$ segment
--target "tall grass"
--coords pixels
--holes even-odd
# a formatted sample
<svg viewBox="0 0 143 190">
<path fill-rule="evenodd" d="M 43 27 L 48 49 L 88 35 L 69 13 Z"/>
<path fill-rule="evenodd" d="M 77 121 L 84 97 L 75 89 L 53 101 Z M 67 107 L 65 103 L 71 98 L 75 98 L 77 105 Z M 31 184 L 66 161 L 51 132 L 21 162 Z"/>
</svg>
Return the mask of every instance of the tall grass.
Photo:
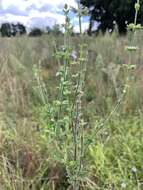
<svg viewBox="0 0 143 190">
<path fill-rule="evenodd" d="M 143 155 L 142 150 L 142 136 L 143 132 L 142 127 L 143 118 L 142 115 L 143 95 L 142 76 L 143 72 L 142 59 L 142 32 L 138 30 L 133 32 L 133 40 L 130 42 L 130 34 L 125 37 L 119 37 L 116 33 L 101 35 L 94 37 L 82 36 L 82 42 L 87 44 L 86 51 L 88 54 L 88 61 L 86 69 L 86 78 L 84 75 L 85 70 L 80 70 L 81 62 L 85 57 L 85 50 L 83 46 L 78 46 L 81 42 L 81 37 L 68 37 L 68 42 L 70 41 L 70 46 L 66 52 L 60 50 L 63 44 L 64 38 L 46 35 L 41 37 L 35 38 L 21 37 L 23 38 L 0 39 L 0 78 L 1 82 L 0 95 L 0 185 L 0 189 L 9 190 L 53 190 L 76 189 L 76 188 L 89 190 L 101 189 L 114 189 L 143 190 L 142 159 Z M 71 130 L 71 121 L 68 120 L 69 113 L 72 113 L 73 128 L 76 129 L 76 125 L 74 114 L 77 113 L 79 124 L 78 129 L 82 126 L 76 135 Z M 65 59 L 69 64 L 67 69 L 68 75 L 61 73 Z M 131 54 L 124 50 L 126 45 L 129 52 L 137 45 L 138 47 L 135 52 Z M 79 93 L 72 88 L 77 85 L 76 80 L 80 83 Z M 116 106 L 122 94 L 126 95 L 116 108 Z M 84 155 L 82 150 L 83 144 L 82 133 L 84 129 Z M 123 92 L 126 86 L 130 86 L 127 93 Z M 82 87 L 85 91 L 84 95 L 81 100 Z M 68 105 L 61 105 L 65 100 L 68 101 Z M 129 65 L 130 61 L 130 67 L 129 72 L 125 67 Z M 130 78 L 127 85 L 125 79 Z M 79 155 L 74 155 L 76 149 Z M 84 78 L 78 80 L 79 75 Z M 85 87 L 82 86 L 85 78 Z M 113 109 L 112 117 L 108 117 L 112 112 Z M 56 53 L 58 59 L 54 58 Z M 64 86 L 68 80 L 68 85 Z M 75 109 L 79 106 L 80 110 Z M 73 61 L 77 63 L 72 65 Z M 62 80 L 63 75 L 65 81 Z M 69 43 L 66 43 L 66 48 Z"/>
</svg>

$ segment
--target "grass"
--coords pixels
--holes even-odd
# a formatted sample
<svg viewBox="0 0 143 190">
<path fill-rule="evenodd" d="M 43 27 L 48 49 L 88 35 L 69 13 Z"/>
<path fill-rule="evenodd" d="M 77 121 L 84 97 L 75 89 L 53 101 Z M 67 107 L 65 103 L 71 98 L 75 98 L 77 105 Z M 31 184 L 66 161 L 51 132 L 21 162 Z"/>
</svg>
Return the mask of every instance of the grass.
<svg viewBox="0 0 143 190">
<path fill-rule="evenodd" d="M 67 169 L 62 159 L 65 155 L 65 149 L 61 150 L 51 138 L 53 134 L 49 134 L 50 125 L 47 115 L 47 109 L 40 94 L 42 89 L 47 89 L 44 92 L 47 101 L 51 102 L 55 99 L 57 91 L 56 88 L 58 82 L 55 76 L 58 70 L 58 64 L 54 57 L 55 45 L 58 50 L 63 43 L 63 37 L 45 36 L 34 38 L 23 37 L 21 38 L 6 38 L 0 39 L 0 78 L 1 82 L 0 95 L 0 189 L 9 190 L 56 190 L 60 190 L 68 189 L 69 183 L 67 176 Z M 142 65 L 143 55 L 142 33 L 137 32 L 133 43 L 138 44 L 139 50 L 132 55 L 132 61 L 137 67 L 131 71 L 131 76 L 129 93 L 127 93 L 114 111 L 118 100 L 122 95 L 127 74 L 123 65 L 127 65 L 129 60 L 128 55 L 124 48 L 129 44 L 128 37 L 119 37 L 115 32 L 111 35 L 107 33 L 105 36 L 91 37 L 85 36 L 84 41 L 88 44 L 89 62 L 88 60 L 85 91 L 83 106 L 84 116 L 87 123 L 86 129 L 86 153 L 84 163 L 86 170 L 82 175 L 80 182 L 80 189 L 93 189 L 108 190 L 112 189 L 119 190 L 123 189 L 132 190 L 143 190 L 142 157 L 143 159 L 142 137 L 143 131 L 142 126 L 143 120 L 142 113 L 143 95 L 142 77 L 143 69 Z M 41 68 L 37 70 L 42 78 L 42 82 L 38 83 L 34 76 L 35 68 L 39 68 L 39 64 Z M 80 40 L 79 37 L 72 37 L 72 44 L 76 50 Z M 43 128 L 48 129 L 46 139 L 43 135 Z M 109 117 L 112 110 L 114 110 L 113 114 Z"/>
</svg>

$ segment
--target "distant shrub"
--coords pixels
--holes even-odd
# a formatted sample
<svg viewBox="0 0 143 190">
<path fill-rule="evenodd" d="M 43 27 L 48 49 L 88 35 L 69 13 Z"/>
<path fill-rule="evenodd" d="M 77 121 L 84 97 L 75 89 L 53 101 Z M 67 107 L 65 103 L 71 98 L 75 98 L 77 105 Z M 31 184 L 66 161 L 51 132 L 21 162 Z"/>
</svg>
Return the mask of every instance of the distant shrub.
<svg viewBox="0 0 143 190">
<path fill-rule="evenodd" d="M 33 28 L 29 34 L 29 36 L 33 37 L 32 36 L 34 37 L 39 36 L 41 36 L 43 32 L 41 29 L 37 28 Z"/>
</svg>

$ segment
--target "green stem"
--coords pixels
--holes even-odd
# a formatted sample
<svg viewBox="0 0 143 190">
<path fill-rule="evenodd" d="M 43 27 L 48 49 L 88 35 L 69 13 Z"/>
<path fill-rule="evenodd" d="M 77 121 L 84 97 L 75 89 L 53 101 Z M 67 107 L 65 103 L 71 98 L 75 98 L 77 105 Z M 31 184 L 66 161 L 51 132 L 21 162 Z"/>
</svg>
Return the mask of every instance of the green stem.
<svg viewBox="0 0 143 190">
<path fill-rule="evenodd" d="M 80 34 L 82 34 L 82 26 L 81 15 L 80 2 L 78 2 L 78 8 L 79 14 L 78 19 L 79 17 L 79 26 Z"/>
<path fill-rule="evenodd" d="M 59 98 L 60 102 L 63 102 L 64 95 L 63 95 L 65 87 L 64 84 L 65 81 L 67 81 L 68 73 L 68 66 L 69 62 L 67 58 L 67 55 L 65 59 L 64 57 L 64 67 L 63 76 L 62 76 L 64 79 L 64 81 L 61 81 L 60 88 L 60 93 Z M 65 30 L 66 30 L 64 36 L 64 46 L 66 51 L 65 54 L 69 53 L 69 33 L 66 25 Z M 58 115 L 58 120 L 60 119 L 62 112 L 62 103 L 59 108 Z M 66 16 L 66 22 L 68 18 L 68 17 L 67 13 L 65 16 Z M 67 23 L 66 24 L 67 26 Z"/>
<path fill-rule="evenodd" d="M 134 25 L 138 24 L 137 23 L 138 11 L 138 10 L 137 8 L 135 14 Z M 141 1 L 137 0 L 137 4 L 140 4 L 140 2 Z"/>
</svg>

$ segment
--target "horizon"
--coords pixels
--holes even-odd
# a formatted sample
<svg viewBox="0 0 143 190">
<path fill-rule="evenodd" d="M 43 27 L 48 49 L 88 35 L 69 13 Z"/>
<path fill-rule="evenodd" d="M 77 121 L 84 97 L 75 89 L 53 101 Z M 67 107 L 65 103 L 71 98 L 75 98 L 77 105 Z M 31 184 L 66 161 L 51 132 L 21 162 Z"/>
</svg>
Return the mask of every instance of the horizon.
<svg viewBox="0 0 143 190">
<path fill-rule="evenodd" d="M 60 26 L 64 23 L 65 19 L 63 13 L 64 4 L 66 3 L 70 6 L 77 8 L 77 5 L 76 0 L 56 0 L 52 1 L 42 0 L 16 0 L 12 2 L 11 0 L 0 0 L 0 25 L 7 22 L 10 23 L 19 23 L 23 24 L 26 28 L 27 30 L 31 30 L 31 29 L 36 27 L 41 29 L 43 30 L 47 28 L 45 27 L 49 27 L 52 28 L 55 24 L 59 24 Z M 74 13 L 70 13 L 71 22 L 74 28 L 74 32 L 79 32 L 78 21 L 75 14 Z M 89 24 L 89 16 L 84 16 L 82 19 L 83 27 L 83 31 L 87 31 Z"/>
</svg>

